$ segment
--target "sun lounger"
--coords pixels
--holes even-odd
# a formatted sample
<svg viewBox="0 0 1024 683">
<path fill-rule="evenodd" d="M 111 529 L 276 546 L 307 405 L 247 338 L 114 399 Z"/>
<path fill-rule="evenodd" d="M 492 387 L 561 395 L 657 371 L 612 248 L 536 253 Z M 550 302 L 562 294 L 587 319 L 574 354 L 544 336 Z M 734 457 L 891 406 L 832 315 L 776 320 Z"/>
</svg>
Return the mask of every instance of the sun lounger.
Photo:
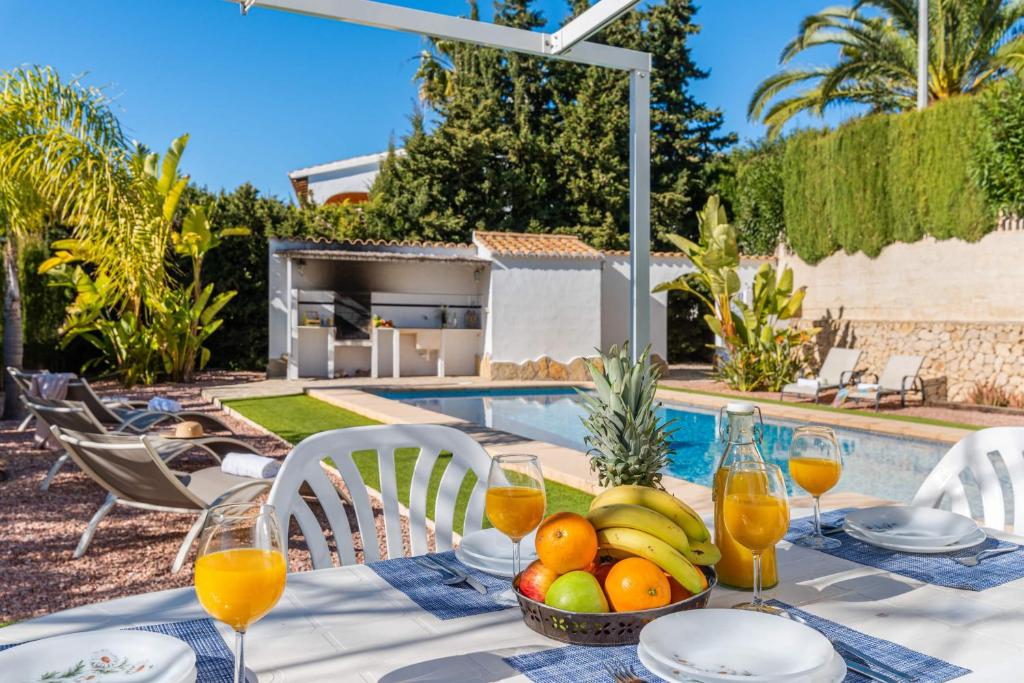
<svg viewBox="0 0 1024 683">
<path fill-rule="evenodd" d="M 868 375 L 873 381 L 859 384 L 851 390 L 846 398 L 850 400 L 858 401 L 875 402 L 875 411 L 879 409 L 882 398 L 888 395 L 899 394 L 901 407 L 906 407 L 906 395 L 911 392 L 919 392 L 923 404 L 925 397 L 925 387 L 919 373 L 924 361 L 924 356 L 897 355 L 891 357 L 880 375 Z"/>
<path fill-rule="evenodd" d="M 805 397 L 810 397 L 817 403 L 822 392 L 844 386 L 852 380 L 861 355 L 861 350 L 833 347 L 828 353 L 816 378 L 812 379 L 799 379 L 797 382 L 785 385 L 780 392 L 780 400 L 784 400 L 787 393 Z"/>
<path fill-rule="evenodd" d="M 22 400 L 26 407 L 35 418 L 49 429 L 55 426 L 80 433 L 105 435 L 111 433 L 88 409 L 82 402 L 39 398 L 23 395 Z M 238 439 L 224 436 L 214 436 L 185 439 L 153 436 L 150 443 L 166 462 L 189 450 L 195 448 L 208 452 L 218 464 L 224 455 L 230 452 L 258 453 L 249 444 Z M 54 477 L 69 459 L 68 453 L 64 452 L 53 464 L 40 487 L 41 490 L 47 490 Z"/>
<path fill-rule="evenodd" d="M 195 539 L 203 527 L 210 508 L 220 504 L 248 502 L 268 490 L 275 480 L 235 476 L 222 471 L 220 467 L 210 467 L 186 474 L 169 469 L 151 438 L 144 435 L 106 434 L 87 434 L 53 427 L 53 431 L 76 463 L 85 473 L 108 492 L 107 499 L 94 514 L 82 536 L 74 555 L 76 559 L 84 555 L 98 526 L 116 504 L 149 510 L 191 515 L 197 518 L 183 540 L 172 566 L 172 573 L 180 570 Z"/>
</svg>

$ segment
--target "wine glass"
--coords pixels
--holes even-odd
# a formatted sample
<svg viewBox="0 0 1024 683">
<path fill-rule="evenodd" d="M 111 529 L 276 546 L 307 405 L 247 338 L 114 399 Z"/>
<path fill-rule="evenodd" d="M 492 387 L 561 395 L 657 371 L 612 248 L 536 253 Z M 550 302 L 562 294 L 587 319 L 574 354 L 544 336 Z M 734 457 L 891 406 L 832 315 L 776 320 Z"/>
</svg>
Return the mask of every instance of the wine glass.
<svg viewBox="0 0 1024 683">
<path fill-rule="evenodd" d="M 513 543 L 513 576 L 518 576 L 520 572 L 520 540 L 538 527 L 544 516 L 546 504 L 544 482 L 537 456 L 525 454 L 508 454 L 493 457 L 490 468 L 485 506 L 486 515 L 492 526 L 510 538 Z"/>
<path fill-rule="evenodd" d="M 279 600 L 285 587 L 287 568 L 280 529 L 273 506 L 259 503 L 217 505 L 210 509 L 199 543 L 195 568 L 195 590 L 200 603 L 212 617 L 230 626 L 236 632 L 234 683 L 245 683 L 244 636 L 247 629 L 271 610 Z"/>
<path fill-rule="evenodd" d="M 753 598 L 751 602 L 738 604 L 735 608 L 785 615 L 784 611 L 765 604 L 761 594 L 761 556 L 764 551 L 774 546 L 787 532 L 789 521 L 789 508 L 787 490 L 781 469 L 776 465 L 758 461 L 742 461 L 731 466 L 723 488 L 723 517 L 727 530 L 736 542 L 750 550 L 753 556 Z"/>
<path fill-rule="evenodd" d="M 828 427 L 818 426 L 806 426 L 795 429 L 789 455 L 789 469 L 792 479 L 803 489 L 813 496 L 814 506 L 814 533 L 796 539 L 794 543 L 801 546 L 818 550 L 834 549 L 840 547 L 841 543 L 838 539 L 826 537 L 822 534 L 820 519 L 820 497 L 838 483 L 842 468 L 841 452 L 834 431 Z"/>
</svg>

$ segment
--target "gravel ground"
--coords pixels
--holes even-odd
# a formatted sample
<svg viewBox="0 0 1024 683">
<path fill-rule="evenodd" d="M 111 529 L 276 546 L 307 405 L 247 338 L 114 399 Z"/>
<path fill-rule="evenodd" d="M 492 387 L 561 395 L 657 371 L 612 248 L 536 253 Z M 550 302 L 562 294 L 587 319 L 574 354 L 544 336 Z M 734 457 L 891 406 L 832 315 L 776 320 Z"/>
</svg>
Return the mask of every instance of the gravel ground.
<svg viewBox="0 0 1024 683">
<path fill-rule="evenodd" d="M 116 506 L 100 525 L 85 556 L 75 561 L 71 556 L 88 521 L 105 497 L 105 492 L 72 464 L 63 469 L 45 493 L 38 488 L 57 454 L 32 448 L 32 431 L 16 432 L 16 422 L 0 422 L 0 461 L 6 471 L 6 480 L 0 482 L 0 572 L 4 577 L 0 591 L 0 623 L 21 620 L 84 604 L 142 593 L 191 585 L 194 550 L 181 573 L 170 574 L 170 565 L 194 517 Z M 96 388 L 141 399 L 157 394 L 178 399 L 185 408 L 219 413 L 238 435 L 268 456 L 283 458 L 291 448 L 287 442 L 223 413 L 203 401 L 199 393 L 203 385 L 253 381 L 254 373 L 209 373 L 192 385 L 160 385 L 129 392 L 101 383 Z M 294 572 L 311 568 L 302 537 L 294 524 L 290 532 L 289 565 Z M 197 452 L 176 459 L 175 469 L 190 471 L 215 464 L 209 457 Z M 384 555 L 382 510 L 375 504 L 379 544 Z M 358 561 L 363 559 L 361 538 L 354 534 Z M 338 489 L 344 489 L 340 479 L 332 475 Z M 357 529 L 354 515 L 350 513 L 350 526 Z"/>
</svg>

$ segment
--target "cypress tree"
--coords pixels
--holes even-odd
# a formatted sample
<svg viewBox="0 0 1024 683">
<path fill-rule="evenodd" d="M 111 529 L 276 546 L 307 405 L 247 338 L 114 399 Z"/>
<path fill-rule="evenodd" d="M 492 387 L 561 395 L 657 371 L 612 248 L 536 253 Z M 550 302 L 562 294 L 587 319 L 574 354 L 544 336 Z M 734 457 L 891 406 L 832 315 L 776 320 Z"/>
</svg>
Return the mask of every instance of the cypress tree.
<svg viewBox="0 0 1024 683">
<path fill-rule="evenodd" d="M 404 139 L 405 155 L 388 160 L 377 180 L 367 212 L 368 227 L 374 232 L 412 238 L 467 241 L 473 229 L 577 233 L 599 248 L 623 247 L 628 241 L 628 75 L 621 72 L 444 41 L 433 41 L 422 57 L 418 76 L 422 98 L 432 116 L 414 113 L 412 132 Z M 663 246 L 662 233 L 693 234 L 693 207 L 703 204 L 702 171 L 707 161 L 734 138 L 721 134 L 722 114 L 706 107 L 687 92 L 691 82 L 708 76 L 693 63 L 686 40 L 697 32 L 691 0 L 666 0 L 661 4 L 631 11 L 591 40 L 654 53 L 652 87 L 652 222 L 656 246 Z M 494 22 L 532 30 L 545 27 L 544 17 L 532 8 L 533 0 L 501 0 L 495 3 Z M 586 10 L 587 0 L 571 0 L 574 15 Z M 470 18 L 480 17 L 474 0 L 470 4 Z"/>
</svg>

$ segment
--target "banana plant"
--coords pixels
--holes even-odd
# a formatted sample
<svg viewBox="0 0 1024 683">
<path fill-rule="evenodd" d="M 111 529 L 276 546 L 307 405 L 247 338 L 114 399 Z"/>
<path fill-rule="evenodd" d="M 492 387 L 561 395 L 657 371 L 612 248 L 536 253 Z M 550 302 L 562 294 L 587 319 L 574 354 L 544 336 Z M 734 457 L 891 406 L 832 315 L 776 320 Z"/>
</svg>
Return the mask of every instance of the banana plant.
<svg viewBox="0 0 1024 683">
<path fill-rule="evenodd" d="M 742 288 L 738 272 L 740 260 L 736 231 L 729 223 L 726 212 L 717 195 L 712 195 L 703 210 L 698 212 L 699 234 L 699 244 L 678 235 L 667 235 L 668 239 L 684 253 L 694 264 L 696 271 L 688 273 L 673 281 L 656 286 L 655 292 L 674 290 L 684 291 L 697 297 L 711 312 L 703 317 L 710 328 L 717 336 L 727 339 L 735 334 L 731 303 Z M 710 298 L 704 293 L 710 291 Z"/>
<path fill-rule="evenodd" d="M 813 329 L 800 330 L 784 323 L 798 315 L 806 293 L 805 288 L 794 288 L 793 271 L 788 267 L 779 274 L 771 264 L 765 263 L 758 270 L 753 281 L 751 302 L 747 304 L 738 297 L 741 287 L 738 271 L 740 261 L 736 230 L 730 223 L 718 197 L 713 195 L 698 216 L 700 228 L 699 244 L 678 236 L 668 236 L 692 261 L 696 270 L 670 282 L 657 286 L 654 291 L 682 290 L 696 296 L 709 309 L 704 318 L 712 332 L 722 340 L 729 356 L 719 367 L 719 376 L 731 386 L 743 390 L 774 389 L 791 380 L 800 366 L 795 353 L 819 330 Z M 697 283 L 712 293 L 710 297 L 704 295 Z"/>
<path fill-rule="evenodd" d="M 164 355 L 165 367 L 173 379 L 191 382 L 198 361 L 199 370 L 206 366 L 211 352 L 201 344 L 222 324 L 223 320 L 214 320 L 214 316 L 237 292 L 231 291 L 222 293 L 210 301 L 213 290 L 212 283 L 204 288 L 202 282 L 202 264 L 207 253 L 221 244 L 225 238 L 250 235 L 252 231 L 242 226 L 213 231 L 208 210 L 202 206 L 193 206 L 185 216 L 180 231 L 171 233 L 171 240 L 176 254 L 188 258 L 192 266 L 191 305 L 186 301 L 172 300 L 171 310 L 166 314 L 171 329 L 176 334 L 167 334 L 168 350 Z M 187 325 L 184 329 L 178 329 L 181 324 Z"/>
</svg>

